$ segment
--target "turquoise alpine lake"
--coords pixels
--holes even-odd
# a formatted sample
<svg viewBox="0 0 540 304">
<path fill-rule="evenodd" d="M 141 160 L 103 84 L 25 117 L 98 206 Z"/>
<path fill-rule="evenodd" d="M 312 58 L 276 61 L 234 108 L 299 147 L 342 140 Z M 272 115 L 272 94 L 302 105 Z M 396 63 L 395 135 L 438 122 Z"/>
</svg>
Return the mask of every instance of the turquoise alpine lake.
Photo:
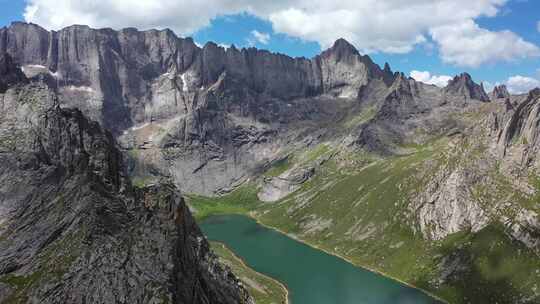
<svg viewBox="0 0 540 304">
<path fill-rule="evenodd" d="M 225 244 L 240 257 L 244 260 L 247 265 L 259 272 L 275 279 L 286 285 L 289 292 L 289 303 L 295 304 L 441 304 L 441 302 L 416 289 L 376 273 L 355 266 L 344 260 L 302 243 L 272 229 L 262 226 L 249 217 L 238 215 L 220 215 L 207 218 L 200 225 L 208 239 L 221 242 Z"/>
</svg>

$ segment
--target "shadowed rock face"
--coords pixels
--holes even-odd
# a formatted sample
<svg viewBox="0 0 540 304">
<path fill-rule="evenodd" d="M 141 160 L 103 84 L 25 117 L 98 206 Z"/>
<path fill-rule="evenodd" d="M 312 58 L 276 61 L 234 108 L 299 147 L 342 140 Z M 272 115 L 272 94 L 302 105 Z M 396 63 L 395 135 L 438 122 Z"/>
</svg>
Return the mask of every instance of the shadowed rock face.
<svg viewBox="0 0 540 304">
<path fill-rule="evenodd" d="M 111 134 L 101 128 L 98 123 L 88 120 L 78 109 L 60 109 L 55 93 L 42 81 L 36 80 L 29 83 L 24 78 L 17 84 L 13 84 L 1 95 L 0 128 L 0 272 L 0 303 L 251 303 L 251 299 L 232 274 L 218 264 L 184 202 L 173 185 L 162 183 L 142 188 L 133 188 L 123 169 L 122 157 Z M 0 80 L 10 75 L 15 65 L 0 69 Z"/>
<path fill-rule="evenodd" d="M 12 60 L 11 56 L 6 54 L 0 58 L 0 93 L 4 93 L 10 86 L 17 83 L 26 81 L 26 78 L 20 69 L 16 67 Z"/>
</svg>

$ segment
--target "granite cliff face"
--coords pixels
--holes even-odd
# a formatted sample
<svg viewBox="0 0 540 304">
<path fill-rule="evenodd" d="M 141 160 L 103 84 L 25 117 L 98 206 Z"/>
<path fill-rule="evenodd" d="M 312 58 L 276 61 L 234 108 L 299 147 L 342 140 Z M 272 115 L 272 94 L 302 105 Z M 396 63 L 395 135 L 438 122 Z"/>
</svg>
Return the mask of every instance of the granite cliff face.
<svg viewBox="0 0 540 304">
<path fill-rule="evenodd" d="M 135 163 L 145 171 L 149 167 L 161 175 L 173 176 L 181 188 L 191 192 L 211 193 L 245 178 L 255 165 L 272 154 L 276 132 L 284 133 L 282 126 L 298 121 L 327 119 L 317 109 L 316 102 L 305 98 L 324 96 L 328 98 L 355 98 L 368 83 L 376 83 L 382 87 L 391 83 L 394 77 L 389 68 L 382 70 L 367 57 L 363 56 L 344 40 L 338 40 L 332 48 L 312 59 L 294 58 L 252 48 L 239 50 L 233 46 L 226 50 L 210 42 L 200 49 L 191 39 L 178 38 L 170 30 L 141 32 L 134 29 L 115 31 L 108 29 L 95 30 L 85 26 L 73 26 L 57 32 L 49 32 L 36 25 L 16 23 L 0 30 L 0 50 L 11 54 L 29 77 L 44 73 L 55 80 L 61 105 L 67 107 L 77 107 L 87 116 L 100 122 L 118 136 L 124 147 L 139 156 Z"/>
<path fill-rule="evenodd" d="M 44 75 L 56 85 L 61 106 L 76 107 L 111 130 L 131 155 L 130 170 L 140 181 L 154 180 L 163 175 L 172 177 L 182 190 L 212 195 L 221 192 L 253 176 L 253 171 L 273 161 L 278 153 L 291 142 L 351 112 L 361 112 L 367 109 L 377 112 L 376 118 L 368 123 L 355 125 L 354 142 L 358 146 L 385 153 L 401 153 L 396 146 L 408 141 L 419 125 L 430 130 L 448 129 L 447 106 L 458 107 L 472 100 L 488 101 L 488 97 L 481 86 L 474 83 L 468 74 L 459 75 L 444 90 L 408 79 L 402 74 L 392 72 L 388 64 L 382 69 L 367 56 L 362 55 L 345 40 L 339 38 L 331 48 L 312 59 L 294 58 L 252 48 L 239 50 L 233 46 L 226 50 L 210 42 L 200 49 L 191 39 L 178 38 L 170 30 L 141 32 L 131 28 L 118 31 L 107 29 L 92 29 L 86 26 L 73 26 L 51 33 L 33 24 L 15 23 L 0 30 L 0 49 L 12 55 L 28 76 Z"/>
<path fill-rule="evenodd" d="M 226 50 L 210 42 L 200 49 L 191 39 L 177 38 L 171 30 L 141 32 L 131 28 L 115 31 L 108 29 L 92 29 L 86 26 L 72 26 L 57 32 L 49 32 L 36 25 L 20 23 L 14 23 L 9 27 L 0 30 L 0 50 L 9 53 L 27 74 L 50 73 L 57 79 L 63 104 L 83 106 L 90 116 L 103 122 L 114 131 L 119 132 L 137 124 L 194 112 L 197 106 L 198 97 L 220 81 L 227 82 L 228 97 L 233 99 L 225 105 L 229 111 L 261 118 L 283 118 L 283 113 L 272 111 L 264 113 L 276 106 L 271 99 L 287 100 L 326 93 L 356 98 L 359 88 L 374 78 L 389 80 L 393 76 L 377 66 L 366 56 L 362 56 L 344 40 L 338 40 L 332 48 L 312 60 L 290 57 L 252 48 L 239 50 L 233 46 Z M 93 100 L 92 108 L 87 104 L 70 104 L 69 94 L 78 94 Z"/>
<path fill-rule="evenodd" d="M 5 303 L 252 303 L 251 298 L 229 271 L 218 264 L 183 200 L 174 186 L 167 183 L 160 183 L 142 188 L 134 188 L 123 167 L 122 157 L 111 134 L 83 115 L 78 109 L 61 109 L 55 93 L 41 77 L 27 80 L 12 62 L 9 55 L 1 55 L 0 81 L 10 84 L 0 95 L 0 163 L 0 302 Z"/>
</svg>

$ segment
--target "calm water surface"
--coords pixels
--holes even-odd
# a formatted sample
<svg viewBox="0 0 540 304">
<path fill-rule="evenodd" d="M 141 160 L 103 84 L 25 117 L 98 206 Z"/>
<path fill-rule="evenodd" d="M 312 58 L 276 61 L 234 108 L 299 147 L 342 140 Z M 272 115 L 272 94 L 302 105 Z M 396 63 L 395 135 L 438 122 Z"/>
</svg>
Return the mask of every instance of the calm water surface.
<svg viewBox="0 0 540 304">
<path fill-rule="evenodd" d="M 319 250 L 315 249 L 273 230 L 260 225 L 250 218 L 238 215 L 212 216 L 201 223 L 201 228 L 209 239 L 224 243 L 246 262 L 251 267 L 259 272 L 270 276 L 285 284 L 289 291 L 289 300 L 291 304 L 440 304 L 440 302 L 413 288 L 403 285 L 398 282 L 355 266 L 343 260 Z"/>
</svg>

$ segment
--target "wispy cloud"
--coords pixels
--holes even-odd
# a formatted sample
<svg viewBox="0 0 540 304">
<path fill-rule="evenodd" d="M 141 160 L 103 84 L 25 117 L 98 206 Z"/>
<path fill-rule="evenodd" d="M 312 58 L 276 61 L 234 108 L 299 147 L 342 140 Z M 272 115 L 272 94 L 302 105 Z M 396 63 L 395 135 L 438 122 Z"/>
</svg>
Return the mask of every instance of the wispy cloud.
<svg viewBox="0 0 540 304">
<path fill-rule="evenodd" d="M 500 61 L 514 61 L 518 59 L 534 57 L 540 56 L 540 48 L 534 44 L 526 41 L 511 31 L 490 31 L 482 28 L 472 20 L 468 20 L 460 24 L 455 24 L 438 27 L 431 30 L 432 37 L 439 45 L 440 51 L 443 61 L 462 66 L 477 67 L 482 64 Z"/>
<path fill-rule="evenodd" d="M 270 39 L 271 38 L 269 33 L 260 32 L 256 30 L 252 30 L 250 33 L 251 36 L 250 40 L 252 37 L 256 41 L 260 43 L 265 45 L 269 43 Z"/>
</svg>

